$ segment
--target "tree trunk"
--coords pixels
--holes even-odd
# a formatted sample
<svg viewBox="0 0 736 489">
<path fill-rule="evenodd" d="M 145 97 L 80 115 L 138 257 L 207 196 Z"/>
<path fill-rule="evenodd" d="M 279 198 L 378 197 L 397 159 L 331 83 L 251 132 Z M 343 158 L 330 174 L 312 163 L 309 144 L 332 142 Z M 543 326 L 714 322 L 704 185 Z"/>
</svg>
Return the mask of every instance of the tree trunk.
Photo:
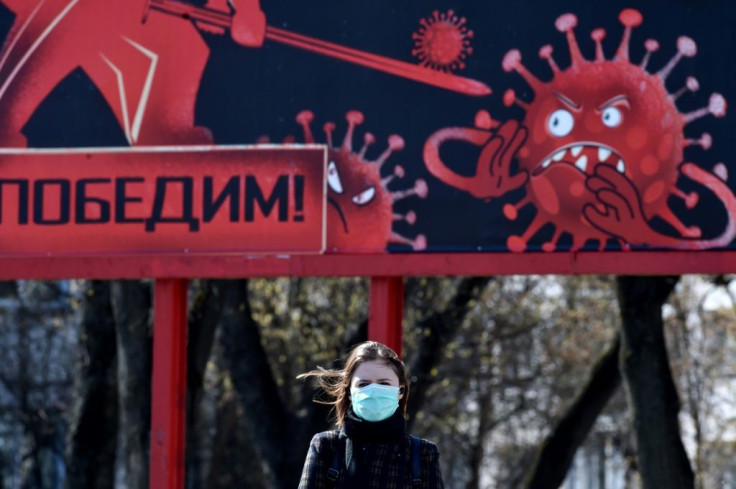
<svg viewBox="0 0 736 489">
<path fill-rule="evenodd" d="M 215 284 L 222 299 L 221 339 L 226 364 L 231 374 L 232 381 L 242 403 L 247 426 L 257 444 L 256 449 L 262 464 L 265 486 L 277 489 L 294 488 L 298 483 L 298 476 L 304 450 L 298 434 L 289 430 L 293 427 L 292 417 L 281 399 L 273 373 L 262 345 L 258 326 L 251 314 L 246 280 L 219 281 Z M 292 479 L 296 473 L 296 480 Z"/>
<path fill-rule="evenodd" d="M 638 463 L 643 485 L 647 489 L 694 489 L 694 475 L 680 436 L 678 417 L 680 403 L 670 369 L 665 341 L 662 314 L 662 306 L 677 282 L 677 277 L 617 277 L 618 295 L 622 318 L 622 341 L 620 365 L 633 415 L 633 422 L 636 435 Z"/>
<path fill-rule="evenodd" d="M 523 487 L 527 489 L 557 489 L 564 481 L 578 448 L 584 441 L 599 415 L 618 388 L 621 382 L 618 366 L 620 339 L 618 335 L 610 347 L 599 359 L 594 366 L 588 382 L 542 444 L 530 471 L 525 479 Z"/>
<path fill-rule="evenodd" d="M 0 298 L 4 298 L 9 297 L 16 298 L 18 294 L 17 293 L 17 285 L 15 281 L 0 281 Z M 2 479 L 0 477 L 0 484 Z"/>
<path fill-rule="evenodd" d="M 112 320 L 109 282 L 93 281 L 87 283 L 80 338 L 81 352 L 75 386 L 74 404 L 71 409 L 70 434 L 67 453 L 68 467 L 66 486 L 70 489 L 112 489 L 114 480 L 115 440 L 117 424 L 117 402 L 115 369 L 115 326 Z"/>
<path fill-rule="evenodd" d="M 411 382 L 410 395 L 408 403 L 409 429 L 419 409 L 423 405 L 426 393 L 433 381 L 431 371 L 440 363 L 445 347 L 461 325 L 469 310 L 473 300 L 477 298 L 491 279 L 487 277 L 469 277 L 462 280 L 458 286 L 455 295 L 445 309 L 435 313 L 425 319 L 415 326 L 423 331 L 419 338 L 413 357 L 408 367 L 408 372 L 411 377 L 416 379 Z"/>
<path fill-rule="evenodd" d="M 218 286 L 212 281 L 196 281 L 191 283 L 194 290 L 189 317 L 188 337 L 187 388 L 187 457 L 187 488 L 192 489 L 207 489 L 212 459 L 214 438 L 212 434 L 215 429 L 216 406 L 212 400 L 207 398 L 204 391 L 204 381 L 207 364 L 211 354 L 218 323 L 221 315 L 221 306 Z"/>
<path fill-rule="evenodd" d="M 117 370 L 119 417 L 117 447 L 116 484 L 126 488 L 144 489 L 148 487 L 148 462 L 150 427 L 151 382 L 152 348 L 149 313 L 151 306 L 151 292 L 149 287 L 138 281 L 116 281 L 111 284 L 111 297 L 117 344 Z"/>
</svg>

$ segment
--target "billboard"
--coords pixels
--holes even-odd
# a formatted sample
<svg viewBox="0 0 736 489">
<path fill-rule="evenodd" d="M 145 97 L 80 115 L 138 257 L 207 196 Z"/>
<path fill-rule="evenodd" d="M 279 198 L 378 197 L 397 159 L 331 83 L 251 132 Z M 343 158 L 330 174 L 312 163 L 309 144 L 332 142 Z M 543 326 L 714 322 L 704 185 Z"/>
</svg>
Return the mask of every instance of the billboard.
<svg viewBox="0 0 736 489">
<path fill-rule="evenodd" d="M 278 143 L 327 145 L 324 175 L 325 253 L 601 251 L 729 249 L 736 245 L 736 186 L 733 182 L 736 126 L 726 107 L 736 96 L 736 72 L 730 28 L 736 21 L 736 9 L 717 1 L 564 2 L 425 1 L 167 0 L 0 0 L 0 25 L 5 38 L 0 57 L 0 149 L 0 179 L 23 180 L 24 164 L 11 156 L 23 148 L 119 148 L 109 153 L 129 153 L 133 162 L 152 147 L 167 147 L 206 166 L 213 156 L 189 146 L 214 145 L 227 154 L 227 147 Z M 118 172 L 90 175 L 114 187 Z M 63 192 L 64 184 L 41 184 L 41 191 Z M 0 236 L 16 235 L 3 215 Z M 4 190 L 20 192 L 20 185 L 4 184 Z M 57 209 L 40 220 L 62 218 Z M 57 172 L 47 180 L 72 180 Z M 69 166 L 60 156 L 57 168 Z M 25 244 L 41 237 L 28 235 Z"/>
<path fill-rule="evenodd" d="M 0 150 L 2 169 L 0 180 L 0 248 L 3 253 L 22 255 L 128 253 L 214 253 L 223 254 L 247 252 L 270 253 L 323 253 L 326 244 L 325 147 L 248 147 L 234 146 L 147 147 L 62 150 Z"/>
</svg>

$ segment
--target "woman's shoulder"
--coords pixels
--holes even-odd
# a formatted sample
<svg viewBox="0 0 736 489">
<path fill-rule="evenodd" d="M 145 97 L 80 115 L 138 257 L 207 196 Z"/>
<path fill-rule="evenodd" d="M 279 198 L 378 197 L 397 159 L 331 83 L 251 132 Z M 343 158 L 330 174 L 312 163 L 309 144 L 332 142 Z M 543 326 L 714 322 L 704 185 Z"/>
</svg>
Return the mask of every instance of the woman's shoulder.
<svg viewBox="0 0 736 489">
<path fill-rule="evenodd" d="M 319 432 L 314 435 L 310 444 L 318 448 L 325 446 L 333 447 L 336 444 L 339 438 L 341 432 L 338 430 L 331 430 L 329 431 Z"/>
<path fill-rule="evenodd" d="M 435 458 L 439 456 L 439 451 L 436 443 L 426 439 L 411 435 L 411 437 L 417 440 L 419 444 L 419 448 L 421 456 L 424 457 Z"/>
</svg>

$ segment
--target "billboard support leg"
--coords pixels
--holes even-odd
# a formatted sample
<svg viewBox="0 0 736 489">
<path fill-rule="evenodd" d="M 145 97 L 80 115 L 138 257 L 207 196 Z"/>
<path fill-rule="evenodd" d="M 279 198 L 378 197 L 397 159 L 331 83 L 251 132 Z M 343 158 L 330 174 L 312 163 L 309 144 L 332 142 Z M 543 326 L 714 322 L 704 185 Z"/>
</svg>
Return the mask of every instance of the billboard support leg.
<svg viewBox="0 0 736 489">
<path fill-rule="evenodd" d="M 152 383 L 152 404 L 149 487 L 157 489 L 183 489 L 185 485 L 185 438 L 186 404 L 187 324 L 187 279 L 156 279 L 154 294 L 153 374 Z"/>
<path fill-rule="evenodd" d="M 395 351 L 401 358 L 402 354 L 402 328 L 404 293 L 403 277 L 371 277 L 370 304 L 368 331 L 368 339 L 385 344 Z"/>
</svg>

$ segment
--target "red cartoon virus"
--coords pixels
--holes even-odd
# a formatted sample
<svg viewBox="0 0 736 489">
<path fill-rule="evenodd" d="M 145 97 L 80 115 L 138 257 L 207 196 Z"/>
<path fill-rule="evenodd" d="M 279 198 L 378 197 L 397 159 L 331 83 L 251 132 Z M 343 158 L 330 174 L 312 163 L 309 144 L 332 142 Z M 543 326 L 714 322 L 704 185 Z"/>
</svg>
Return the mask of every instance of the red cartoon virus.
<svg viewBox="0 0 736 489">
<path fill-rule="evenodd" d="M 364 135 L 362 148 L 356 152 L 353 148 L 353 139 L 356 127 L 364 122 L 364 115 L 358 111 L 350 111 L 346 114 L 347 128 L 341 144 L 337 147 L 333 143 L 334 122 L 326 122 L 323 127 L 328 145 L 327 183 L 328 187 L 328 228 L 327 242 L 329 250 L 373 251 L 386 248 L 389 243 L 399 243 L 409 245 L 415 250 L 426 249 L 426 238 L 420 234 L 411 240 L 392 231 L 393 221 L 405 221 L 412 225 L 417 219 L 413 210 L 403 215 L 393 213 L 393 202 L 415 195 L 424 199 L 427 195 L 427 184 L 423 179 L 417 179 L 412 188 L 401 191 L 389 191 L 388 186 L 394 179 L 404 177 L 404 169 L 400 166 L 394 166 L 393 173 L 386 177 L 381 177 L 381 169 L 393 153 L 404 148 L 404 139 L 396 134 L 388 136 L 388 147 L 374 160 L 366 159 L 366 151 L 375 141 L 375 137 L 367 131 Z M 311 111 L 305 110 L 296 115 L 296 121 L 302 126 L 305 142 L 310 143 L 316 142 L 310 126 L 315 117 Z"/>
<path fill-rule="evenodd" d="M 527 111 L 521 127 L 507 123 L 500 125 L 482 110 L 476 118 L 476 128 L 447 128 L 430 137 L 425 148 L 425 160 L 431 172 L 448 183 L 482 198 L 499 196 L 526 183 L 526 196 L 517 203 L 504 205 L 504 215 L 514 221 L 520 209 L 528 205 L 533 205 L 537 213 L 522 235 L 508 237 L 507 244 L 512 251 L 523 251 L 536 233 L 550 222 L 554 227 L 554 235 L 541 248 L 546 251 L 554 250 L 565 232 L 572 237 L 571 251 L 579 249 L 590 240 L 596 240 L 602 249 L 610 238 L 617 238 L 625 248 L 630 244 L 694 248 L 725 246 L 734 238 L 733 216 L 736 211 L 736 199 L 725 183 L 726 169 L 721 163 L 710 173 L 692 163 L 683 163 L 683 148 L 694 144 L 708 150 L 712 143 L 710 135 L 704 134 L 697 140 L 685 138 L 684 129 L 688 123 L 709 114 L 719 118 L 725 115 L 726 102 L 720 94 L 712 93 L 707 107 L 688 113 L 680 113 L 674 103 L 685 92 L 698 90 L 697 80 L 689 77 L 685 87 L 672 94 L 665 89 L 665 81 L 680 60 L 697 54 L 696 43 L 684 35 L 677 40 L 677 54 L 656 73 L 646 71 L 650 55 L 660 47 L 654 39 L 644 42 L 647 52 L 640 64 L 629 62 L 629 43 L 632 30 L 644 20 L 638 10 L 626 9 L 618 16 L 624 27 L 623 38 L 613 59 L 606 59 L 602 47 L 605 31 L 598 28 L 590 34 L 596 45 L 595 59 L 583 58 L 573 31 L 577 23 L 575 14 L 563 14 L 555 23 L 558 30 L 566 34 L 572 64 L 562 71 L 554 59 L 552 45 L 543 46 L 538 53 L 551 67 L 553 78 L 547 82 L 540 81 L 523 66 L 519 50 L 510 50 L 503 59 L 504 71 L 517 71 L 531 87 L 535 98 L 530 102 L 521 101 L 511 89 L 504 94 L 504 103 L 509 106 L 515 103 Z M 684 225 L 667 204 L 671 196 L 682 198 L 689 209 L 698 204 L 698 193 L 685 193 L 675 186 L 681 173 L 713 191 L 727 209 L 729 222 L 721 236 L 700 242 L 701 229 Z M 484 147 L 478 162 L 478 175 L 474 178 L 461 177 L 450 170 L 439 160 L 437 146 L 447 139 L 461 139 Z M 661 234 L 652 229 L 649 223 L 657 215 L 674 229 L 676 237 Z M 519 172 L 511 175 L 511 152 L 518 158 Z M 497 128 L 495 133 L 486 130 Z"/>
<path fill-rule="evenodd" d="M 430 17 L 420 20 L 420 27 L 412 36 L 415 46 L 411 54 L 418 58 L 421 65 L 433 69 L 448 72 L 465 68 L 465 60 L 473 51 L 470 42 L 474 35 L 473 31 L 468 29 L 465 18 L 458 17 L 453 10 L 448 10 L 445 14 L 435 10 Z"/>
</svg>

